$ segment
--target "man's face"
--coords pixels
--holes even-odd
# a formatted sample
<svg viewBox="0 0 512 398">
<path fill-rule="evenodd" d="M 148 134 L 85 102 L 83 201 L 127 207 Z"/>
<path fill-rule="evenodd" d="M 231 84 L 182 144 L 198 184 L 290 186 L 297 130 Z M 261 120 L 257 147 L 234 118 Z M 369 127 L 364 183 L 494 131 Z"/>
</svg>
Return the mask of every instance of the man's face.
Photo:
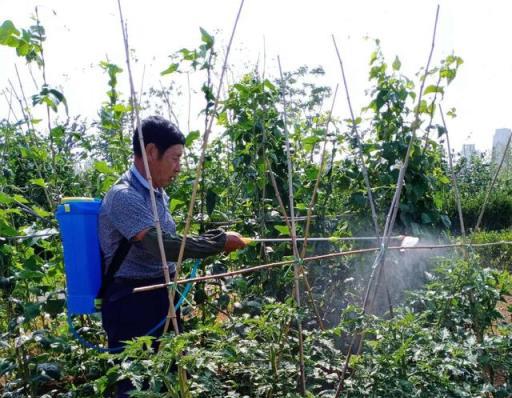
<svg viewBox="0 0 512 398">
<path fill-rule="evenodd" d="M 154 188 L 162 188 L 168 186 L 181 170 L 180 163 L 184 148 L 182 144 L 171 145 L 160 157 L 157 147 L 150 143 L 146 148 L 148 156 L 148 161 Z"/>
</svg>

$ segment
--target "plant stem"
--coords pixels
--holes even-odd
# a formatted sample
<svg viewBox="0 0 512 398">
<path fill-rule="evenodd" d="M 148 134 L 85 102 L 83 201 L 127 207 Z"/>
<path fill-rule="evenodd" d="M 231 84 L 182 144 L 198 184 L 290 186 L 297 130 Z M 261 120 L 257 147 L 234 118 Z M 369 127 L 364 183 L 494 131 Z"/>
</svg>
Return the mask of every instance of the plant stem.
<svg viewBox="0 0 512 398">
<path fill-rule="evenodd" d="M 344 70 L 343 63 L 334 35 L 332 35 L 332 38 L 341 70 L 347 102 L 349 108 L 352 124 L 351 129 L 357 145 L 359 158 L 368 196 L 376 236 L 380 236 L 380 229 L 378 223 L 378 219 L 374 201 L 367 168 L 364 158 L 364 153 L 361 140 L 361 137 L 358 130 L 352 106 L 346 78 Z"/>
<path fill-rule="evenodd" d="M 291 225 L 283 202 L 273 173 L 271 167 L 267 158 L 265 158 L 265 164 L 269 173 L 274 191 L 279 204 L 279 208 L 282 214 L 289 231 L 291 231 Z M 312 289 L 306 274 L 305 274 L 303 265 L 301 268 L 304 283 L 308 297 L 313 308 L 319 326 L 321 330 L 325 330 L 322 318 L 314 300 Z M 296 236 L 295 238 L 296 242 L 298 239 Z"/>
<path fill-rule="evenodd" d="M 53 172 L 54 177 L 56 173 L 56 156 L 54 144 L 53 134 L 50 115 L 50 108 L 48 104 L 46 104 L 47 125 L 50 142 L 50 149 L 52 162 Z M 47 83 L 46 74 L 46 65 L 44 55 L 44 49 L 42 43 L 42 37 L 40 41 L 41 69 L 42 73 L 44 87 L 48 87 Z M 37 27 L 41 27 L 38 11 L 38 6 L 35 7 L 36 23 Z"/>
<path fill-rule="evenodd" d="M 448 163 L 453 185 L 455 200 L 456 201 L 459 218 L 460 223 L 461 233 L 463 237 L 463 242 L 466 243 L 466 236 L 464 223 L 462 209 L 460 194 L 457 181 L 456 175 L 453 168 L 452 155 L 448 131 L 445 120 L 444 115 L 441 104 L 439 104 L 439 108 L 442 120 L 443 126 L 444 126 L 447 145 L 448 157 Z"/>
<path fill-rule="evenodd" d="M 436 91 L 434 94 L 433 101 L 432 99 L 431 106 L 430 119 L 427 128 L 426 134 L 424 138 L 424 145 L 422 153 L 424 154 L 427 150 L 429 145 L 429 135 L 432 124 L 434 113 L 434 109 L 435 109 L 434 105 L 437 98 L 438 91 L 441 80 L 441 75 L 439 75 L 436 85 Z"/>
<path fill-rule="evenodd" d="M 380 229 L 375 204 L 373 197 L 369 176 L 364 157 L 364 152 L 361 137 L 358 130 L 357 125 L 353 111 L 342 59 L 334 35 L 332 35 L 333 43 L 335 48 L 341 71 L 344 84 L 347 101 L 351 117 L 352 123 L 351 129 L 357 145 L 359 158 L 370 205 L 373 223 L 376 236 L 380 237 Z M 393 316 L 393 307 L 388 283 L 385 283 L 385 291 L 391 316 Z M 386 279 L 382 269 L 378 275 L 376 285 L 379 285 L 381 278 Z M 364 297 L 367 297 L 371 287 L 371 284 L 369 284 Z M 361 348 L 361 344 L 359 344 L 358 353 L 359 354 Z"/>
<path fill-rule="evenodd" d="M 22 97 L 26 108 L 23 107 L 23 103 L 17 94 L 13 84 L 9 79 L 9 81 L 12 91 L 16 97 L 20 105 L 21 111 L 27 126 L 27 134 L 32 140 L 33 145 L 37 147 L 37 138 L 31 116 L 30 111 L 29 105 L 24 91 L 23 86 L 18 70 L 17 66 L 15 64 L 15 69 Z M 53 202 L 50 197 L 47 187 L 43 187 L 43 191 L 49 207 L 49 209 L 53 209 Z M 39 162 L 35 162 L 35 166 L 36 172 L 39 178 L 43 179 L 43 176 Z"/>
<path fill-rule="evenodd" d="M 327 154 L 326 148 L 328 139 L 327 140 L 328 130 L 331 121 L 333 109 L 335 104 L 338 88 L 337 84 L 333 98 L 332 104 L 329 112 L 328 117 L 325 128 L 325 134 L 321 158 L 319 169 L 313 190 L 312 197 L 307 210 L 306 223 L 304 234 L 304 241 L 302 249 L 301 258 L 304 258 L 306 253 L 307 247 L 307 241 L 309 233 L 311 218 L 312 214 L 312 210 L 315 204 L 316 196 L 320 183 L 321 177 L 323 173 L 325 166 Z"/>
<path fill-rule="evenodd" d="M 286 150 L 287 157 L 288 175 L 289 205 L 291 230 L 290 231 L 292 242 L 293 253 L 295 258 L 294 267 L 294 292 L 296 305 L 300 313 L 301 304 L 300 291 L 300 267 L 299 263 L 300 258 L 297 246 L 294 206 L 293 181 L 293 172 L 290 149 L 290 143 L 287 125 L 287 106 L 285 94 L 285 82 L 284 80 L 279 56 L 277 57 L 281 81 L 281 94 L 283 102 L 283 110 L 284 126 Z M 304 360 L 304 353 L 303 338 L 302 323 L 299 315 L 297 321 L 299 348 L 299 368 L 300 378 L 299 391 L 302 396 L 305 396 L 306 386 Z"/>
</svg>

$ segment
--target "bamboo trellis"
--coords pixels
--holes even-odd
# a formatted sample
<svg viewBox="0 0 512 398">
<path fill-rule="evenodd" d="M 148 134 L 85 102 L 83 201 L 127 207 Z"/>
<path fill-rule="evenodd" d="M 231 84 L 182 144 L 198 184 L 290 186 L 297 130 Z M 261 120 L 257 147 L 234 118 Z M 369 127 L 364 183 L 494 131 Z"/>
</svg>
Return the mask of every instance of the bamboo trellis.
<svg viewBox="0 0 512 398">
<path fill-rule="evenodd" d="M 457 203 L 463 239 L 462 243 L 408 247 L 398 246 L 389 246 L 393 229 L 413 143 L 416 138 L 416 132 L 420 125 L 419 112 L 424 86 L 429 69 L 435 42 L 439 10 L 437 6 L 432 44 L 422 80 L 412 127 L 412 134 L 399 175 L 394 196 L 388 212 L 382 237 L 377 220 L 377 215 L 362 150 L 361 142 L 351 104 L 341 58 L 335 39 L 333 39 L 340 64 L 352 121 L 352 132 L 356 139 L 370 205 L 376 236 L 359 239 L 376 239 L 380 245 L 372 248 L 353 250 L 309 257 L 305 257 L 307 240 L 328 240 L 332 238 L 309 238 L 309 229 L 315 197 L 324 164 L 325 142 L 316 183 L 306 218 L 306 230 L 304 238 L 297 238 L 295 224 L 297 220 L 294 213 L 294 204 L 292 179 L 293 171 L 290 153 L 290 142 L 288 136 L 286 114 L 286 100 L 283 86 L 282 91 L 284 107 L 284 126 L 288 168 L 288 181 L 290 209 L 290 215 L 286 214 L 284 203 L 278 198 L 285 221 L 289 227 L 294 257 L 294 260 L 270 263 L 224 273 L 185 279 L 178 279 L 181 267 L 185 245 L 190 226 L 198 185 L 200 178 L 209 136 L 214 118 L 210 117 L 205 126 L 201 155 L 196 171 L 196 176 L 191 197 L 183 238 L 176 267 L 174 281 L 170 281 L 161 233 L 147 160 L 144 149 L 143 157 L 149 183 L 161 255 L 164 266 L 165 283 L 137 288 L 132 291 L 136 293 L 168 287 L 170 306 L 164 333 L 171 320 L 176 334 L 179 334 L 173 304 L 173 300 L 176 286 L 187 283 L 196 283 L 237 276 L 272 268 L 294 265 L 294 297 L 299 309 L 301 304 L 300 281 L 304 277 L 302 263 L 368 253 L 377 252 L 372 273 L 364 296 L 363 312 L 373 303 L 383 273 L 385 257 L 388 250 L 432 250 L 454 248 L 475 248 L 499 245 L 511 245 L 511 241 L 504 241 L 481 244 L 470 244 L 466 242 L 465 231 L 456 178 L 453 172 L 450 149 L 448 140 L 449 167 L 454 185 L 455 197 Z M 127 35 L 122 16 L 120 0 L 118 0 L 127 56 L 127 62 L 130 79 L 130 85 L 141 145 L 144 148 L 139 116 L 129 61 Z M 299 320 L 298 325 L 299 345 L 300 393 L 304 395 L 306 385 L 302 336 L 302 326 Z M 227 49 L 214 106 L 214 114 L 218 103 L 230 48 L 244 1 L 242 0 Z M 336 398 L 342 393 L 353 342 L 348 352 L 336 392 Z M 266 162 L 273 185 L 277 189 L 270 165 Z M 297 241 L 302 239 L 304 243 L 302 254 L 298 250 Z M 282 85 L 284 82 L 279 56 L 278 61 Z M 267 241 L 281 241 L 278 239 L 268 239 L 262 238 L 254 240 Z M 446 124 L 440 107 L 441 116 L 447 134 Z M 485 202 L 477 226 L 479 226 L 485 207 Z M 326 135 L 332 112 L 332 108 L 326 128 Z M 500 168 L 499 167 L 491 187 L 492 187 Z M 360 350 L 363 338 L 361 339 L 358 350 Z"/>
</svg>

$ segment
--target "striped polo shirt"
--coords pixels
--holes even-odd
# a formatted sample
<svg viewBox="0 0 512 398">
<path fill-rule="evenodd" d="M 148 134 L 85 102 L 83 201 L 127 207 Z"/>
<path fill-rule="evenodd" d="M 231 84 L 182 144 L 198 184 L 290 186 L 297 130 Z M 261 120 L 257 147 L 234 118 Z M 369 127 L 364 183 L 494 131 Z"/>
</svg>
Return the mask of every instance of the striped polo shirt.
<svg viewBox="0 0 512 398">
<path fill-rule="evenodd" d="M 109 265 L 123 237 L 130 240 L 141 231 L 154 226 L 154 222 L 148 182 L 133 165 L 109 190 L 102 202 L 99 215 L 99 235 L 100 245 L 104 258 L 105 264 Z M 133 279 L 154 279 L 163 277 L 163 271 L 160 257 L 156 257 L 144 249 L 140 243 L 134 241 L 129 252 L 115 276 L 116 278 Z M 176 225 L 168 209 L 169 197 L 162 188 L 154 190 L 161 227 L 164 233 L 176 234 Z M 168 262 L 169 272 L 174 273 L 176 264 Z"/>
</svg>

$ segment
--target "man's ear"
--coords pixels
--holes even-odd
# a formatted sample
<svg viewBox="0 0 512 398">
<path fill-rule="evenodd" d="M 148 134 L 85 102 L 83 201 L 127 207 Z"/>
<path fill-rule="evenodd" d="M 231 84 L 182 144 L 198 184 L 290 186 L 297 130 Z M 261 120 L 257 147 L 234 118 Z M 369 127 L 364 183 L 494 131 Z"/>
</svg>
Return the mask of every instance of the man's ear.
<svg viewBox="0 0 512 398">
<path fill-rule="evenodd" d="M 159 155 L 158 149 L 154 143 L 150 143 L 145 146 L 147 155 L 148 161 L 153 161 L 157 159 L 158 159 L 158 153 Z"/>
</svg>

